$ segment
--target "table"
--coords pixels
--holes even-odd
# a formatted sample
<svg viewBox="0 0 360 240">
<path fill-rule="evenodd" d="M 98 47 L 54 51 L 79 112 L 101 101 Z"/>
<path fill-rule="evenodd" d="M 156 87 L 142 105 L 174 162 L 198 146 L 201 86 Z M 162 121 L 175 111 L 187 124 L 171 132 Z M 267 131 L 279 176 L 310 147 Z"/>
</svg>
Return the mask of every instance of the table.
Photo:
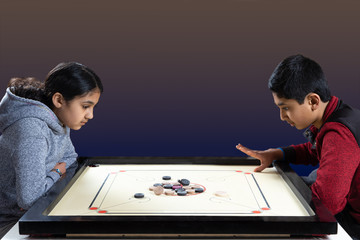
<svg viewBox="0 0 360 240">
<path fill-rule="evenodd" d="M 281 239 L 282 240 L 336 240 L 350 240 L 352 239 L 339 224 L 337 227 L 338 231 L 337 234 L 320 236 L 313 236 L 293 237 L 277 238 L 269 237 L 273 240 Z M 1 239 L 4 240 L 42 240 L 45 238 L 39 237 L 30 237 L 27 235 L 20 235 L 19 232 L 19 228 L 18 223 Z M 265 237 L 250 237 L 252 238 L 243 237 L 242 240 L 258 240 L 269 239 L 269 238 Z M 68 238 L 60 238 L 58 237 L 54 238 L 50 237 L 46 237 L 45 239 L 50 240 L 65 240 Z M 80 238 L 83 240 L 93 240 L 93 238 Z M 118 238 L 123 240 L 127 238 L 120 237 L 122 238 Z M 132 240 L 136 240 L 137 239 L 131 238 Z M 112 238 L 112 239 L 116 239 L 117 238 Z M 180 239 L 178 238 L 173 238 L 176 239 Z M 96 238 L 99 239 L 101 238 Z M 155 240 L 157 239 L 152 239 Z"/>
<path fill-rule="evenodd" d="M 306 236 L 314 234 L 337 234 L 337 222 L 319 200 L 313 197 L 310 190 L 296 173 L 285 162 L 276 162 L 273 168 L 269 168 L 260 174 L 252 171 L 259 162 L 253 158 L 231 157 L 116 157 L 112 158 L 95 157 L 80 159 L 81 166 L 74 176 L 67 176 L 68 185 L 59 181 L 45 197 L 41 198 L 19 221 L 20 234 L 67 234 L 67 236 L 99 236 L 138 237 L 197 237 L 205 238 L 209 237 L 226 238 L 253 236 L 289 237 L 294 236 Z M 177 194 L 169 195 L 163 193 L 156 195 L 150 188 L 156 183 L 176 185 L 182 179 L 188 179 L 191 184 L 182 184 L 188 193 L 182 197 Z M 141 193 L 145 196 L 141 198 L 135 197 L 135 193 Z M 171 180 L 162 180 L 163 176 L 170 176 Z"/>
</svg>

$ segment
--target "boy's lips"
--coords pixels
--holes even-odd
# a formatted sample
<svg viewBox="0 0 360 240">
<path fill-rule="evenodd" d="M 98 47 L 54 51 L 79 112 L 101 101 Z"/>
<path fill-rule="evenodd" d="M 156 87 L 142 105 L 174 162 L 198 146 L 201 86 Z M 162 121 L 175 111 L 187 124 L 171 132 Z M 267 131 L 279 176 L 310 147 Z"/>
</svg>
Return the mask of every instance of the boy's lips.
<svg viewBox="0 0 360 240">
<path fill-rule="evenodd" d="M 295 124 L 291 122 L 287 121 L 287 123 L 293 127 L 295 126 Z"/>
</svg>

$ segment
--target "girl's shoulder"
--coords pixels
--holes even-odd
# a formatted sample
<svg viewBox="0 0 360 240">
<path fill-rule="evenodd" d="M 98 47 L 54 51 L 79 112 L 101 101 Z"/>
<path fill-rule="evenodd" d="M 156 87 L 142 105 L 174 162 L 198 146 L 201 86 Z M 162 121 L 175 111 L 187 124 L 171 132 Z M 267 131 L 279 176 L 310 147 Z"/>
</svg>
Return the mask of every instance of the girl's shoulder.
<svg viewBox="0 0 360 240">
<path fill-rule="evenodd" d="M 28 118 L 23 118 L 16 121 L 11 125 L 10 125 L 6 131 L 18 136 L 19 137 L 23 137 L 28 136 L 28 137 L 32 136 L 34 137 L 38 136 L 38 137 L 47 135 L 47 129 L 49 129 L 48 125 L 47 124 L 44 120 L 38 118 L 32 117 L 26 117 Z"/>
</svg>

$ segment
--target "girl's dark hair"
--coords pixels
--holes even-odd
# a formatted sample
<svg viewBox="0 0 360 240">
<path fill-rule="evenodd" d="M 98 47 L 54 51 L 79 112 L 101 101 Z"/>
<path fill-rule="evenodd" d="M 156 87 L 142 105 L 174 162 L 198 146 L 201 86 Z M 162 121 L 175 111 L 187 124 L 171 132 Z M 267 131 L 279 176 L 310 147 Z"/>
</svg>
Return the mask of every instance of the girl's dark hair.
<svg viewBox="0 0 360 240">
<path fill-rule="evenodd" d="M 103 90 L 103 86 L 99 77 L 89 68 L 79 63 L 73 62 L 61 63 L 49 72 L 44 83 L 41 82 L 33 78 L 15 78 L 11 79 L 8 85 L 13 93 L 21 97 L 41 101 L 51 109 L 53 109 L 52 96 L 57 92 L 61 93 L 66 101 L 70 101 L 77 96 L 82 96 L 94 90 L 99 90 L 102 94 Z"/>
<path fill-rule="evenodd" d="M 52 97 L 56 92 L 61 93 L 65 100 L 69 101 L 73 99 L 77 96 L 82 96 L 96 89 L 98 89 L 102 94 L 103 90 L 103 86 L 100 79 L 92 70 L 85 66 L 79 63 L 73 62 L 63 63 L 58 64 L 55 68 L 50 71 L 47 76 L 45 82 L 44 93 L 45 97 L 43 102 L 52 109 L 53 108 Z"/>
<path fill-rule="evenodd" d="M 269 80 L 268 85 L 269 89 L 276 94 L 279 98 L 294 99 L 301 105 L 304 101 L 305 97 L 310 93 L 314 93 L 318 94 L 323 102 L 328 102 L 331 98 L 331 94 L 324 74 L 319 64 L 314 61 L 299 54 L 291 56 L 285 59 L 276 67 Z"/>
<path fill-rule="evenodd" d="M 18 96 L 25 98 L 41 101 L 44 99 L 44 84 L 35 78 L 29 77 L 27 78 L 13 78 L 9 81 L 8 86 L 9 87 L 11 92 Z"/>
</svg>

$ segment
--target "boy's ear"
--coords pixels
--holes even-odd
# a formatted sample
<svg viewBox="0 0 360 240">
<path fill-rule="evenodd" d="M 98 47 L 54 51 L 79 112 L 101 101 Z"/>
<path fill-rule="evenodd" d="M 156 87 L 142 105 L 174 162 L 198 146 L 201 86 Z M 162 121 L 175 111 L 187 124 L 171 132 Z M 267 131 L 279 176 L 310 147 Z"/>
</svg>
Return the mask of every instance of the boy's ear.
<svg viewBox="0 0 360 240">
<path fill-rule="evenodd" d="M 57 92 L 53 95 L 52 100 L 53 104 L 56 108 L 60 108 L 64 105 L 65 101 L 61 93 Z"/>
<path fill-rule="evenodd" d="M 314 110 L 318 109 L 319 105 L 320 105 L 321 99 L 319 95 L 315 93 L 310 93 L 312 94 L 309 94 L 307 98 L 309 105 L 311 105 L 311 108 L 314 112 Z"/>
</svg>

